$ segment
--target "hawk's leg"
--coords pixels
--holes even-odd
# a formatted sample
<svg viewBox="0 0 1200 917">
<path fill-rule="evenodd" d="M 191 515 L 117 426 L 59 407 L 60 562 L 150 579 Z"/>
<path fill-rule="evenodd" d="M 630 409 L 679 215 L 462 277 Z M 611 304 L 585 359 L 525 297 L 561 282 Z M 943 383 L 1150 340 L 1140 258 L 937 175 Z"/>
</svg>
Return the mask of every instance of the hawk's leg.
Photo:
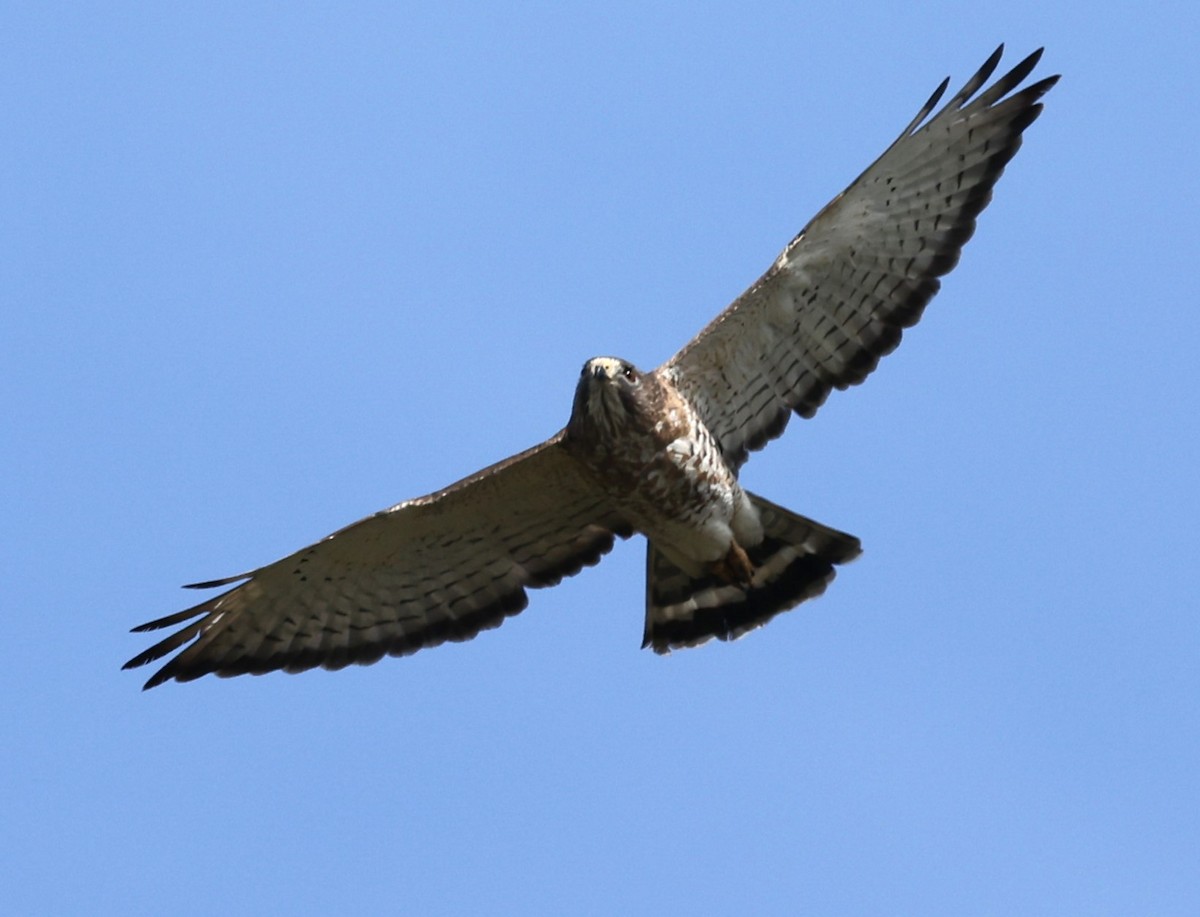
<svg viewBox="0 0 1200 917">
<path fill-rule="evenodd" d="M 754 572 L 753 566 L 746 552 L 735 540 L 731 542 L 729 550 L 723 558 L 708 565 L 709 572 L 728 583 L 734 583 L 746 586 L 750 585 Z"/>
</svg>

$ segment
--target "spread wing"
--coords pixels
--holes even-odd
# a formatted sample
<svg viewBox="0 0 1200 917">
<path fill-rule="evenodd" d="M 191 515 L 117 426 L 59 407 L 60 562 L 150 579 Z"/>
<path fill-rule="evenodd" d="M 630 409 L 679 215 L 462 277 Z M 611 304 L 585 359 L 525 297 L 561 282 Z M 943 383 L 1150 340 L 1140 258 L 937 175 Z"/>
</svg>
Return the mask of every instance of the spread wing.
<svg viewBox="0 0 1200 917">
<path fill-rule="evenodd" d="M 788 246 L 765 275 L 660 369 L 693 403 L 734 468 L 744 462 L 748 453 L 781 434 L 792 412 L 811 418 L 833 388 L 842 389 L 862 381 L 901 340 L 902 329 L 915 324 L 974 230 L 976 217 L 990 201 L 992 188 L 1020 146 L 1022 133 L 1041 113 L 1040 99 L 1059 78 L 1051 76 L 1008 96 L 1030 74 L 1042 54 L 1037 51 L 971 101 L 991 75 L 1002 55 L 1002 45 L 943 109 L 926 121 L 949 83 L 945 80 L 901 135 L 854 183 L 822 210 Z"/>
<path fill-rule="evenodd" d="M 192 587 L 209 588 L 243 581 L 234 588 L 189 609 L 133 629 L 140 632 L 191 622 L 124 665 L 137 668 L 187 645 L 146 683 L 146 689 L 171 679 L 187 681 L 211 672 L 223 676 L 281 670 L 296 672 L 320 666 L 331 669 L 374 662 L 386 655 L 403 655 L 450 640 L 463 642 L 526 607 L 526 587 L 548 587 L 594 563 L 613 546 L 615 536 L 632 534 L 562 448 L 561 435 L 433 494 L 381 511 L 283 559 L 253 572 Z"/>
</svg>

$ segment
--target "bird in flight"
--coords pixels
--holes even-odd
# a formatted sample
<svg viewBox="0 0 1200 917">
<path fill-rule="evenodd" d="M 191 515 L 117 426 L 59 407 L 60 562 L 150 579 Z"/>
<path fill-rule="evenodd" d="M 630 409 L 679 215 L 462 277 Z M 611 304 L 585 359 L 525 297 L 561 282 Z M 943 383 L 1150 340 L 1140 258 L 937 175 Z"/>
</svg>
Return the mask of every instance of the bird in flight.
<svg viewBox="0 0 1200 917">
<path fill-rule="evenodd" d="M 526 607 L 526 589 L 550 586 L 596 562 L 620 539 L 641 532 L 648 540 L 644 645 L 662 653 L 716 639 L 731 640 L 825 590 L 838 567 L 861 553 L 858 539 L 783 508 L 741 487 L 737 473 L 750 454 L 781 434 L 793 413 L 811 418 L 832 391 L 860 383 L 913 325 L 956 263 L 995 185 L 1058 76 L 1020 88 L 1042 55 L 1039 49 L 984 89 L 1002 56 L 1002 45 L 946 105 L 931 115 L 949 85 L 946 79 L 887 150 L 801 230 L 758 281 L 664 364 L 648 372 L 615 357 L 595 357 L 582 366 L 567 426 L 543 442 L 438 491 L 383 510 L 265 567 L 187 588 L 233 587 L 179 613 L 133 628 L 137 632 L 183 626 L 124 665 L 133 669 L 179 651 L 145 683 L 147 689 L 169 680 L 367 664 L 449 641 L 466 641 Z"/>
</svg>

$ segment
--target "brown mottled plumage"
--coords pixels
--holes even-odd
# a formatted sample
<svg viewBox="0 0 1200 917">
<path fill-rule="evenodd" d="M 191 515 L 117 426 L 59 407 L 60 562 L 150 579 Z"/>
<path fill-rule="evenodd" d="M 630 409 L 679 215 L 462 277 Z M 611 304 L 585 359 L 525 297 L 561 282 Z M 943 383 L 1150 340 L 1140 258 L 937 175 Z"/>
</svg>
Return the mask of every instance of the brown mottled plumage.
<svg viewBox="0 0 1200 917">
<path fill-rule="evenodd" d="M 860 383 L 917 319 L 959 256 L 1004 169 L 1058 77 L 1049 77 L 1015 92 L 1041 58 L 1038 50 L 980 93 L 1002 56 L 999 48 L 964 88 L 930 118 L 949 81 L 943 83 L 891 147 L 809 223 L 756 283 L 663 366 L 647 374 L 614 357 L 589 360 L 580 376 L 569 425 L 549 440 L 437 492 L 384 510 L 266 567 L 195 587 L 234 587 L 191 608 L 134 629 L 184 626 L 125 664 L 134 668 L 178 651 L 145 685 L 203 676 L 344 667 L 472 636 L 526 607 L 526 589 L 549 586 L 599 560 L 618 538 L 641 532 L 648 538 L 645 644 L 659 652 L 740 635 L 825 589 L 838 566 L 860 553 L 857 539 L 790 512 L 742 489 L 736 475 L 749 454 L 782 433 L 792 413 L 811 418 L 832 389 Z"/>
</svg>

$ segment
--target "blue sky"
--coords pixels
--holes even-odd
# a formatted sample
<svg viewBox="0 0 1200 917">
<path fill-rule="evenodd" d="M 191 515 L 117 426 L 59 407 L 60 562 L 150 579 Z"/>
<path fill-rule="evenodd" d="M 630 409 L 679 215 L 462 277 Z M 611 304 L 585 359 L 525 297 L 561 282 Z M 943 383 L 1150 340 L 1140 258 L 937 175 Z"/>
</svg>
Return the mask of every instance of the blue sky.
<svg viewBox="0 0 1200 917">
<path fill-rule="evenodd" d="M 1197 171 L 1195 5 L 1002 4 L 867 4 L 582 8 L 371 5 L 9 4 L 0 15 L 0 248 L 0 539 L 6 582 L 0 909 L 7 913 L 256 914 L 268 911 L 445 913 L 1196 914 L 1200 900 L 1200 640 L 1195 583 L 1197 524 Z M 644 546 L 632 542 L 476 641 L 336 673 L 204 681 L 140 692 L 146 672 L 118 672 L 147 642 L 127 629 L 188 602 L 177 585 L 257 567 L 376 509 L 437 488 L 551 434 L 565 421 L 579 364 L 599 352 L 657 365 L 754 280 L 798 229 L 893 139 L 945 74 L 962 83 L 1001 40 L 1014 60 L 1045 44 L 1040 74 L 1064 74 L 926 319 L 863 387 L 839 395 L 745 467 L 753 490 L 864 539 L 865 552 L 823 597 L 742 640 L 660 658 L 641 650 Z"/>
</svg>

